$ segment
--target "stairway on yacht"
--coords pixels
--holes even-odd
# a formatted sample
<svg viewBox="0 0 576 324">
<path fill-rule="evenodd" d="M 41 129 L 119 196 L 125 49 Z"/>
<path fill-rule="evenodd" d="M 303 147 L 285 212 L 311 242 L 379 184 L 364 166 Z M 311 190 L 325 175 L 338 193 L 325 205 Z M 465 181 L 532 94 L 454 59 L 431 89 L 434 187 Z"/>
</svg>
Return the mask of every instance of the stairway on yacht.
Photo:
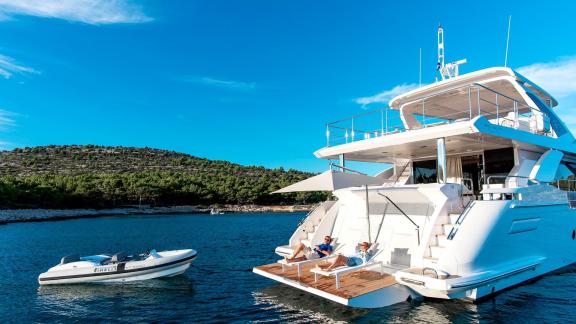
<svg viewBox="0 0 576 324">
<path fill-rule="evenodd" d="M 395 182 L 395 183 L 400 184 L 407 184 L 411 179 L 412 181 L 412 163 L 413 162 L 409 161 L 402 167 L 402 170 L 400 174 L 397 178 Z"/>
<path fill-rule="evenodd" d="M 428 266 L 432 266 L 436 264 L 443 253 L 448 243 L 448 237 L 452 230 L 455 226 L 457 221 L 461 214 L 459 213 L 451 213 L 442 217 L 434 228 L 434 237 L 428 247 L 427 255 L 424 258 L 424 263 Z"/>
<path fill-rule="evenodd" d="M 276 248 L 275 253 L 281 256 L 291 256 L 294 248 L 298 243 L 302 243 L 308 247 L 321 243 L 317 235 L 317 234 L 321 234 L 323 239 L 323 235 L 330 235 L 330 232 L 323 233 L 319 233 L 320 226 L 336 203 L 336 201 L 326 201 L 319 205 L 310 212 L 308 214 L 300 223 L 296 232 L 291 237 L 288 245 L 280 246 Z"/>
</svg>

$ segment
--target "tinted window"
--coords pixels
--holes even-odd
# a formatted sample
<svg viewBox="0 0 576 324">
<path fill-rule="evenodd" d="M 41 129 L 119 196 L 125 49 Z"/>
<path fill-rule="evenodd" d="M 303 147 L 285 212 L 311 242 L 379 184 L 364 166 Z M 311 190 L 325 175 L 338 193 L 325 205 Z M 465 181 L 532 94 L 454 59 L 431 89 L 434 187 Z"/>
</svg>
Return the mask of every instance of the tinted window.
<svg viewBox="0 0 576 324">
<path fill-rule="evenodd" d="M 419 161 L 413 162 L 413 181 L 415 184 L 426 183 L 437 183 L 437 177 L 436 160 L 428 160 L 426 161 Z"/>
<path fill-rule="evenodd" d="M 514 166 L 514 153 L 512 148 L 503 148 L 505 149 L 488 150 L 484 152 L 485 162 L 485 173 L 488 175 L 503 174 L 507 174 L 511 171 Z"/>
</svg>

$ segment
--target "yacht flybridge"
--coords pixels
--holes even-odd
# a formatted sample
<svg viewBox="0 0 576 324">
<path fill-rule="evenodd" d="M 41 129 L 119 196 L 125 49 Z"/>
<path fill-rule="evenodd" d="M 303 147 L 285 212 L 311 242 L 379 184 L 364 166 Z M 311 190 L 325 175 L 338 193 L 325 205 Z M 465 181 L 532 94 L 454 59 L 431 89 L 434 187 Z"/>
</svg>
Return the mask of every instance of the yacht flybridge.
<svg viewBox="0 0 576 324">
<path fill-rule="evenodd" d="M 512 69 L 500 66 L 458 76 L 458 66 L 461 62 L 443 64 L 443 43 L 439 66 L 442 81 L 418 88 L 392 99 L 388 107 L 326 125 L 326 147 L 315 152 L 316 157 L 340 162 L 332 170 L 279 191 L 326 190 L 325 179 L 331 179 L 336 200 L 323 202 L 306 216 L 285 246 L 279 246 L 275 252 L 282 257 L 291 254 L 293 247 L 301 243 L 307 246 L 319 245 L 327 234 L 332 236 L 335 253 L 352 255 L 361 241 L 371 242 L 375 253 L 373 259 L 362 266 L 339 268 L 328 274 L 315 271 L 316 260 L 291 263 L 282 262 L 255 267 L 254 273 L 345 305 L 370 308 L 386 306 L 413 298 L 465 299 L 474 301 L 572 264 L 576 262 L 576 199 L 573 180 L 576 173 L 576 139 L 553 109 L 558 103 L 550 94 Z M 390 166 L 374 177 L 360 176 L 346 167 L 346 161 L 382 162 Z"/>
</svg>

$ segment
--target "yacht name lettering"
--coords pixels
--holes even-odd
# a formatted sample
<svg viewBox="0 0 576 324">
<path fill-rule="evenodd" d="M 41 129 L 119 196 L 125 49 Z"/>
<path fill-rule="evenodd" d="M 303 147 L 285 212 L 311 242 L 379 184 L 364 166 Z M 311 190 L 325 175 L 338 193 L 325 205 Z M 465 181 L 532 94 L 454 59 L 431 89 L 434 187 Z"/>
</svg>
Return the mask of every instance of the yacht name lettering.
<svg viewBox="0 0 576 324">
<path fill-rule="evenodd" d="M 115 264 L 114 266 L 110 266 L 104 267 L 95 268 L 94 271 L 95 273 L 108 272 L 113 272 L 117 271 L 117 267 Z"/>
</svg>

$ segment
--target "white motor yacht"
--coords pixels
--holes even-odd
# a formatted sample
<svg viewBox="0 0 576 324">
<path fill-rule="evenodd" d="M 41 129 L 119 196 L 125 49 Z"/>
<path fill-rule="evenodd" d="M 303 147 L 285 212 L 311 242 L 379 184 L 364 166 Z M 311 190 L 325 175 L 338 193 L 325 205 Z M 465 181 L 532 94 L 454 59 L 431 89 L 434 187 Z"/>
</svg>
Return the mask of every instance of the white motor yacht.
<svg viewBox="0 0 576 324">
<path fill-rule="evenodd" d="M 176 276 L 185 272 L 196 257 L 197 251 L 190 249 L 157 252 L 153 250 L 139 255 L 131 256 L 121 253 L 110 255 L 97 255 L 81 257 L 77 255 L 64 256 L 60 263 L 39 276 L 38 280 L 41 285 L 83 283 L 121 282 L 151 279 L 155 278 Z"/>
<path fill-rule="evenodd" d="M 277 191 L 282 192 L 332 190 L 336 200 L 322 203 L 307 215 L 284 245 L 275 249 L 280 258 L 291 254 L 293 248 L 301 243 L 310 248 L 321 243 L 326 235 L 332 235 L 335 254 L 353 255 L 360 241 L 372 243 L 375 257 L 361 266 L 337 268 L 329 272 L 316 269 L 317 260 L 289 263 L 281 259 L 276 263 L 254 267 L 254 272 L 270 279 L 348 306 L 370 308 L 387 306 L 413 298 L 461 299 L 475 301 L 573 264 L 576 260 L 576 198 L 574 180 L 576 172 L 576 139 L 554 109 L 558 103 L 549 93 L 519 73 L 507 67 L 496 67 L 460 75 L 458 67 L 463 61 L 444 64 L 443 31 L 439 28 L 439 69 L 442 80 L 413 90 L 392 99 L 387 107 L 325 125 L 326 146 L 315 152 L 316 157 L 340 162 L 332 170 Z M 382 163 L 382 172 L 373 177 L 358 174 L 347 167 L 346 161 Z"/>
</svg>

